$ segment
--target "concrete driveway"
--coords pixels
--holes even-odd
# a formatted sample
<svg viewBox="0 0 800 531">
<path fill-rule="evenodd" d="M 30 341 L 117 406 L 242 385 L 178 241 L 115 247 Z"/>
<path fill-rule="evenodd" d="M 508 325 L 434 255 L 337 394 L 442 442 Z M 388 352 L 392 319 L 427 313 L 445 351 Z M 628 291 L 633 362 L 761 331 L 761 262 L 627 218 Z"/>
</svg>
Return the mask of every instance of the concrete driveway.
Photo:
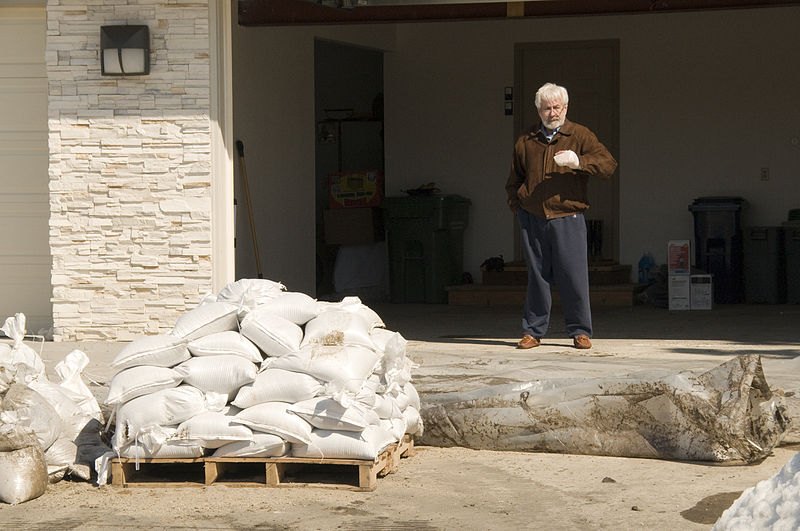
<svg viewBox="0 0 800 531">
<path fill-rule="evenodd" d="M 137 528 L 292 529 L 376 528 L 385 529 L 632 529 L 707 529 L 743 490 L 773 475 L 800 449 L 797 439 L 790 438 L 764 461 L 749 466 L 724 466 L 663 460 L 423 447 L 411 459 L 404 459 L 397 473 L 379 479 L 377 490 L 371 493 L 313 489 L 230 488 L 218 485 L 193 489 L 123 489 L 63 481 L 50 487 L 44 496 L 17 506 L 0 505 L 0 520 L 10 527 L 104 529 L 113 526 Z M 519 335 L 519 309 L 415 305 L 371 304 L 391 329 L 401 332 L 409 341 L 408 352 L 418 365 L 413 377 L 421 395 L 476 388 L 497 383 L 555 377 L 600 377 L 621 375 L 647 368 L 708 369 L 742 353 L 760 353 L 769 385 L 789 392 L 800 391 L 800 373 L 798 369 L 800 306 L 741 305 L 719 306 L 704 312 L 671 312 L 646 306 L 594 311 L 595 329 L 594 348 L 588 351 L 574 350 L 564 332 L 562 318 L 557 313 L 542 346 L 524 352 L 513 348 Z M 84 350 L 92 361 L 83 374 L 101 387 L 113 374 L 108 365 L 123 345 L 112 343 L 48 343 L 39 346 L 49 369 L 73 348 Z"/>
</svg>

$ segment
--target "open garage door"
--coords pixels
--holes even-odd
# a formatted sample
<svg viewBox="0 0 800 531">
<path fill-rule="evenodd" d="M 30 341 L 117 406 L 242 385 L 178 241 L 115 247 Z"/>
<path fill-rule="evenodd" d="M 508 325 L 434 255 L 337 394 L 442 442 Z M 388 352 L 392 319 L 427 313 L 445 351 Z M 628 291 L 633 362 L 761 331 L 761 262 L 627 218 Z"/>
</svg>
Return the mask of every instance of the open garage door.
<svg viewBox="0 0 800 531">
<path fill-rule="evenodd" d="M 0 320 L 20 312 L 26 314 L 28 334 L 52 326 L 51 285 L 50 275 L 51 263 L 48 236 L 49 202 L 48 179 L 47 96 L 47 82 L 45 61 L 46 17 L 44 6 L 6 7 L 0 6 L 0 189 L 0 312 Z"/>
</svg>

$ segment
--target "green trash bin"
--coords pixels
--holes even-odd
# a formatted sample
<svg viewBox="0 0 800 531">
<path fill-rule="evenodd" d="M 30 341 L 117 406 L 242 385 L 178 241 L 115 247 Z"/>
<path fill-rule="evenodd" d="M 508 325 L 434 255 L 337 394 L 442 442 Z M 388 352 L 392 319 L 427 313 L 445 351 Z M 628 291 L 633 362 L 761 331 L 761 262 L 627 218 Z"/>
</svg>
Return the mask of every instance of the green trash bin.
<svg viewBox="0 0 800 531">
<path fill-rule="evenodd" d="M 446 286 L 461 284 L 463 273 L 463 233 L 468 223 L 469 199 L 456 195 L 421 195 L 404 197 L 385 197 L 382 202 L 389 255 L 390 299 L 396 303 L 447 303 Z"/>
<path fill-rule="evenodd" d="M 783 227 L 747 227 L 743 229 L 744 294 L 746 303 L 762 303 L 777 304 L 784 303 L 786 299 L 785 247 Z"/>
</svg>

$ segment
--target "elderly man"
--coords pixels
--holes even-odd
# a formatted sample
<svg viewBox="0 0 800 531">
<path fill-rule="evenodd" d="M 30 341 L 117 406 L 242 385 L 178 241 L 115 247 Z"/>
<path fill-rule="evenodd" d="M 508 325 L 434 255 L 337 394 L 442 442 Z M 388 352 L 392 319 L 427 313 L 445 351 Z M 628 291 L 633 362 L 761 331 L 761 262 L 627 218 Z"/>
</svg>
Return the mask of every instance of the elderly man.
<svg viewBox="0 0 800 531">
<path fill-rule="evenodd" d="M 528 284 L 522 322 L 522 338 L 516 346 L 522 350 L 539 345 L 549 326 L 551 306 L 551 284 L 556 286 L 562 301 L 567 333 L 573 340 L 574 348 L 591 349 L 592 326 L 589 296 L 587 234 L 584 212 L 589 208 L 587 186 L 589 177 L 610 179 L 618 163 L 589 129 L 566 119 L 568 107 L 568 94 L 565 88 L 548 82 L 537 91 L 534 102 L 541 121 L 517 139 L 506 189 L 509 207 L 517 215 L 528 274 Z"/>
</svg>

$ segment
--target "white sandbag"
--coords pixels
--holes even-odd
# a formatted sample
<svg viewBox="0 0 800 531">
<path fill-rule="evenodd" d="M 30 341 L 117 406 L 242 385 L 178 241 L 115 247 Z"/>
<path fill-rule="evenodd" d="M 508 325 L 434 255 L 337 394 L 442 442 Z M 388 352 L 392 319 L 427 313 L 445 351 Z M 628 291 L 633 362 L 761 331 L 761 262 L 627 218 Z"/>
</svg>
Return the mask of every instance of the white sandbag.
<svg viewBox="0 0 800 531">
<path fill-rule="evenodd" d="M 54 483 L 61 480 L 64 476 L 75 463 L 77 458 L 78 446 L 72 441 L 65 438 L 58 438 L 44 454 L 50 483 Z"/>
<path fill-rule="evenodd" d="M 146 336 L 138 338 L 125 346 L 111 362 L 110 366 L 118 371 L 131 367 L 145 365 L 164 367 L 172 367 L 191 357 L 185 340 L 175 336 L 163 334 L 162 335 Z"/>
<path fill-rule="evenodd" d="M 278 457 L 286 455 L 289 452 L 290 444 L 282 438 L 274 434 L 259 432 L 253 432 L 252 439 L 245 441 L 241 441 L 229 443 L 216 449 L 212 455 L 214 457 Z"/>
<path fill-rule="evenodd" d="M 287 288 L 281 283 L 265 279 L 242 279 L 228 284 L 217 294 L 217 301 L 228 302 L 238 307 L 242 317 L 257 307 L 280 295 Z"/>
<path fill-rule="evenodd" d="M 345 310 L 328 310 L 306 323 L 304 336 L 300 347 L 326 345 L 356 345 L 374 349 L 375 346 L 370 336 L 370 326 L 366 319 L 359 315 Z"/>
<path fill-rule="evenodd" d="M 1 329 L 13 342 L 9 350 L 5 350 L 0 351 L 0 364 L 11 366 L 19 364 L 26 365 L 29 369 L 28 373 L 31 377 L 24 382 L 19 383 L 26 383 L 31 378 L 46 378 L 46 373 L 44 364 L 39 354 L 23 342 L 26 331 L 26 316 L 22 313 L 18 313 L 13 317 L 8 317 Z"/>
<path fill-rule="evenodd" d="M 241 323 L 241 333 L 255 344 L 268 356 L 276 357 L 299 350 L 303 335 L 303 329 L 298 325 L 269 311 L 259 307 L 248 313 Z"/>
<path fill-rule="evenodd" d="M 223 331 L 238 331 L 238 308 L 232 304 L 220 301 L 203 304 L 198 306 L 179 317 L 170 334 L 189 342 L 200 337 Z"/>
<path fill-rule="evenodd" d="M 319 346 L 307 347 L 298 352 L 289 353 L 277 358 L 266 360 L 267 367 L 307 373 L 325 382 L 333 383 L 341 389 L 354 393 L 358 393 L 380 359 L 380 354 L 370 349 L 360 346 L 351 346 Z"/>
<path fill-rule="evenodd" d="M 91 391 L 82 379 L 82 372 L 88 365 L 90 361 L 87 355 L 82 351 L 76 349 L 67 354 L 64 359 L 57 363 L 54 369 L 61 380 L 58 384 L 67 394 L 81 411 L 98 419 L 102 419 L 102 415 L 99 404 Z"/>
<path fill-rule="evenodd" d="M 398 407 L 401 411 L 405 411 L 405 410 L 410 404 L 410 397 L 404 392 L 400 391 L 398 392 L 391 393 Z"/>
<path fill-rule="evenodd" d="M 278 369 L 266 369 L 256 375 L 255 379 L 252 383 L 242 386 L 231 403 L 242 409 L 266 402 L 281 402 L 294 403 L 309 399 L 321 393 L 323 388 L 322 384 L 319 380 L 308 374 Z"/>
<path fill-rule="evenodd" d="M 205 450 L 202 445 L 196 442 L 166 441 L 161 445 L 154 449 L 150 450 L 139 444 L 132 443 L 124 445 L 118 449 L 119 456 L 123 458 L 136 459 L 159 458 L 171 458 L 175 459 L 182 458 L 190 458 L 203 457 Z"/>
<path fill-rule="evenodd" d="M 176 437 L 182 439 L 194 440 L 206 448 L 215 449 L 232 442 L 253 440 L 253 431 L 245 425 L 231 423 L 233 416 L 241 410 L 237 408 L 226 408 L 226 411 L 216 412 L 202 412 L 181 423 L 177 428 Z"/>
<path fill-rule="evenodd" d="M 220 355 L 214 356 L 193 357 L 175 367 L 174 370 L 183 376 L 183 381 L 203 391 L 219 393 L 227 395 L 228 401 L 233 398 L 242 386 L 253 381 L 256 376 L 258 367 L 253 363 L 239 356 L 233 355 Z"/>
<path fill-rule="evenodd" d="M 391 433 L 393 437 L 399 441 L 406 435 L 407 425 L 405 418 L 401 414 L 400 418 L 382 419 L 380 421 L 379 426 Z"/>
<path fill-rule="evenodd" d="M 17 383 L 10 386 L 4 397 L 0 408 L 9 415 L 3 415 L 0 420 L 7 423 L 14 423 L 12 419 L 16 417 L 16 422 L 29 427 L 33 430 L 43 451 L 50 447 L 61 433 L 61 419 L 58 413 L 43 396 L 26 385 Z"/>
<path fill-rule="evenodd" d="M 359 432 L 371 424 L 379 424 L 380 420 L 378 416 L 374 411 L 363 406 L 353 405 L 347 408 L 335 400 L 327 397 L 318 397 L 290 405 L 287 409 L 304 419 L 315 428 L 329 430 L 355 431 Z"/>
<path fill-rule="evenodd" d="M 144 366 L 135 366 L 118 372 L 111 380 L 107 397 L 105 403 L 109 405 L 114 405 L 124 403 L 137 397 L 178 386 L 183 381 L 183 376 L 174 369 L 166 367 Z"/>
<path fill-rule="evenodd" d="M 370 425 L 361 432 L 355 432 L 324 430 L 313 430 L 311 434 L 311 442 L 307 444 L 292 444 L 292 455 L 296 457 L 317 458 L 331 458 L 354 459 L 374 460 L 390 445 L 398 441 L 393 435 L 379 426 Z"/>
<path fill-rule="evenodd" d="M 303 325 L 317 316 L 319 312 L 316 300 L 306 294 L 299 292 L 286 292 L 264 303 L 257 308 L 269 311 L 298 325 Z"/>
<path fill-rule="evenodd" d="M 402 415 L 406 424 L 406 433 L 414 435 L 422 435 L 423 431 L 423 422 L 419 411 L 413 406 L 408 406 L 403 411 Z"/>
<path fill-rule="evenodd" d="M 381 317 L 373 310 L 362 302 L 360 298 L 356 296 L 348 296 L 337 302 L 326 302 L 320 301 L 319 304 L 320 313 L 332 310 L 343 310 L 358 314 L 368 322 L 370 329 L 378 327 L 383 328 L 385 324 Z"/>
<path fill-rule="evenodd" d="M 382 349 L 383 355 L 381 365 L 376 369 L 376 373 L 381 374 L 386 384 L 386 390 L 401 389 L 405 384 L 411 380 L 411 372 L 414 366 L 412 362 L 406 355 L 407 340 L 399 333 L 395 332 L 387 340 Z"/>
<path fill-rule="evenodd" d="M 370 335 L 371 339 L 376 348 L 381 351 L 385 350 L 386 346 L 390 339 L 392 339 L 397 332 L 389 330 L 384 328 L 377 327 L 370 330 Z"/>
<path fill-rule="evenodd" d="M 267 402 L 244 409 L 235 415 L 231 422 L 245 425 L 256 431 L 275 434 L 292 443 L 309 443 L 312 427 L 307 421 L 287 410 L 290 404 L 283 402 Z"/>
<path fill-rule="evenodd" d="M 48 380 L 35 380 L 28 383 L 28 386 L 46 399 L 49 404 L 54 408 L 62 419 L 70 417 L 80 413 L 78 406 L 66 392 L 58 385 Z"/>
<path fill-rule="evenodd" d="M 392 419 L 401 417 L 402 412 L 398 406 L 396 401 L 392 395 L 378 394 L 374 410 L 380 419 Z"/>
<path fill-rule="evenodd" d="M 409 401 L 408 405 L 412 406 L 418 410 L 420 410 L 421 406 L 421 400 L 417 390 L 415 386 L 409 381 L 403 387 L 403 391 L 405 395 L 407 395 Z"/>
<path fill-rule="evenodd" d="M 47 468 L 42 450 L 38 445 L 7 452 L 0 452 L 0 501 L 10 504 L 18 504 L 38 497 L 46 492 L 48 481 Z"/>
<path fill-rule="evenodd" d="M 203 392 L 195 387 L 183 384 L 177 387 L 163 390 L 136 398 L 121 405 L 117 411 L 116 431 L 114 437 L 114 447 L 119 448 L 132 441 L 146 428 L 157 426 L 165 426 L 176 425 L 207 409 L 207 405 Z"/>
<path fill-rule="evenodd" d="M 188 345 L 188 350 L 193 356 L 236 355 L 240 356 L 254 363 L 259 363 L 264 359 L 257 346 L 237 331 L 224 331 L 205 336 L 191 341 Z"/>
<path fill-rule="evenodd" d="M 364 387 L 368 388 L 373 392 L 378 394 L 382 394 L 386 392 L 386 386 L 384 381 L 382 375 L 373 372 L 367 379 L 364 384 Z"/>
</svg>

